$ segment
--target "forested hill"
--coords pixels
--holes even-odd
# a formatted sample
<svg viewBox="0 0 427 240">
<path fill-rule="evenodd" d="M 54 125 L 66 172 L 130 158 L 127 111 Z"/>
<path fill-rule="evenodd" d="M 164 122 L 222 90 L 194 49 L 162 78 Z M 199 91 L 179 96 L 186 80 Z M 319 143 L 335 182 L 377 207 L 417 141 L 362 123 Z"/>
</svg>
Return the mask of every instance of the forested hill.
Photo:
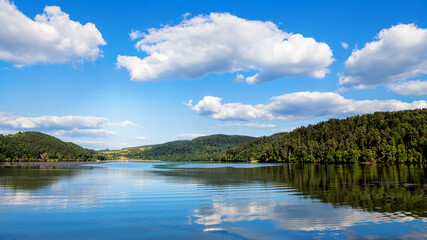
<svg viewBox="0 0 427 240">
<path fill-rule="evenodd" d="M 85 149 L 73 143 L 64 142 L 52 136 L 38 132 L 22 132 L 11 135 L 6 136 L 0 135 L 0 160 L 26 161 L 35 160 L 45 160 L 54 159 L 59 161 L 64 160 L 74 160 L 81 161 L 92 160 L 96 152 L 93 150 Z"/>
<path fill-rule="evenodd" d="M 244 161 L 259 160 L 265 162 L 338 162 L 342 163 L 349 162 L 426 162 L 427 154 L 427 109 L 393 112 L 380 112 L 347 118 L 342 120 L 334 119 L 314 125 L 299 128 L 285 134 L 259 138 L 254 141 L 233 149 L 228 150 L 222 158 L 223 161 Z"/>
<path fill-rule="evenodd" d="M 119 151 L 107 151 L 102 153 L 109 159 L 115 159 L 119 158 L 136 159 L 162 160 L 179 161 L 218 161 L 225 153 L 229 149 L 255 140 L 254 137 L 234 135 L 211 135 L 196 138 L 192 140 L 179 140 L 156 145 L 138 147 L 123 149 Z"/>
</svg>

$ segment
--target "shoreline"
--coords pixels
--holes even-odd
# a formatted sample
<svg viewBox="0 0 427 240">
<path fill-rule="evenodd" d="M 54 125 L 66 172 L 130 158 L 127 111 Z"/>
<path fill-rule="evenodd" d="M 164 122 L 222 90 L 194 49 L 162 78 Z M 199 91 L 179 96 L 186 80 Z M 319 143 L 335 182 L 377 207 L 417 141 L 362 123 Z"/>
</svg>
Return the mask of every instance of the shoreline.
<svg viewBox="0 0 427 240">
<path fill-rule="evenodd" d="M 64 169 L 77 168 L 86 167 L 83 165 L 88 164 L 100 163 L 104 163 L 107 161 L 83 161 L 85 162 L 79 161 L 66 161 L 62 162 L 4 162 L 0 163 L 0 167 L 5 168 L 26 168 L 47 169 Z"/>
<path fill-rule="evenodd" d="M 39 162 L 0 162 L 0 168 L 24 168 L 47 169 L 67 169 L 87 167 L 89 168 L 94 166 L 84 166 L 90 164 L 99 164 L 117 162 L 159 162 L 162 160 L 126 160 L 122 159 L 122 160 L 85 161 L 67 161 L 57 162 L 53 161 Z M 360 162 L 358 163 L 312 163 L 311 164 L 328 165 L 373 165 L 377 166 L 390 165 L 424 165 L 424 163 L 392 163 L 370 162 Z M 261 164 L 269 164 L 265 162 L 214 162 L 217 163 L 238 163 Z M 309 164 L 311 163 L 283 163 L 284 164 Z M 185 162 L 202 163 L 197 161 L 179 161 L 181 162 Z M 167 162 L 177 162 L 175 161 L 164 161 Z M 275 163 L 281 163 L 280 161 Z M 213 163 L 211 162 L 205 162 L 208 163 Z"/>
<path fill-rule="evenodd" d="M 56 169 L 65 169 L 74 168 L 89 167 L 93 166 L 83 166 L 89 164 L 99 164 L 115 162 L 147 162 L 162 161 L 160 160 L 102 160 L 102 161 L 99 160 L 95 161 L 50 161 L 16 162 L 0 162 L 0 168 L 21 168 Z"/>
</svg>

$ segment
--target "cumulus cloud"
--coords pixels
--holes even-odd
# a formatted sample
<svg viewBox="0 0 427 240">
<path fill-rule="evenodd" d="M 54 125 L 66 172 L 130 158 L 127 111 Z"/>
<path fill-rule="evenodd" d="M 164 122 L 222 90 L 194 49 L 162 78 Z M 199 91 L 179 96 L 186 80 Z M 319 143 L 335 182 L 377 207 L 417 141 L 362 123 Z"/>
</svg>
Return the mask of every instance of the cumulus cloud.
<svg viewBox="0 0 427 240">
<path fill-rule="evenodd" d="M 15 5 L 7 0 L 0 0 L 0 21 L 2 25 L 0 32 L 0 60 L 23 64 L 48 63 L 63 63 L 71 61 L 79 61 L 84 60 L 93 61 L 102 55 L 99 45 L 106 45 L 102 35 L 93 23 L 87 23 L 83 25 L 78 22 L 70 20 L 69 15 L 65 13 L 57 6 L 46 6 L 43 13 L 38 15 L 32 20 L 19 11 Z"/>
<path fill-rule="evenodd" d="M 233 81 L 237 83 L 244 82 L 245 78 L 244 77 L 242 74 L 237 74 L 235 79 Z"/>
<path fill-rule="evenodd" d="M 394 92 L 404 95 L 417 95 L 419 96 L 427 94 L 427 81 L 426 81 L 414 80 L 416 81 L 411 81 L 396 83 L 388 85 L 387 87 Z"/>
<path fill-rule="evenodd" d="M 275 129 L 271 129 L 271 131 L 275 133 L 290 132 L 294 130 L 295 129 L 297 128 L 295 127 L 286 127 L 288 128 Z"/>
<path fill-rule="evenodd" d="M 272 115 L 267 117 L 268 113 L 264 108 L 263 105 L 255 105 L 257 106 L 249 105 L 245 105 L 241 103 L 227 103 L 223 104 L 221 98 L 217 97 L 209 96 L 205 96 L 203 99 L 193 106 L 191 99 L 187 105 L 192 110 L 203 116 L 208 116 L 214 119 L 227 120 L 262 120 L 273 119 Z"/>
<path fill-rule="evenodd" d="M 416 101 L 409 103 L 396 100 L 361 100 L 347 99 L 337 93 L 331 92 L 294 92 L 296 93 L 285 94 L 271 98 L 267 104 L 263 104 L 251 105 L 239 103 L 222 103 L 222 99 L 218 97 L 206 96 L 196 104 L 194 106 L 191 100 L 186 105 L 192 110 L 201 115 L 220 120 L 239 120 L 243 121 L 254 120 L 264 121 L 268 120 L 291 121 L 340 117 L 344 117 L 357 114 L 370 113 L 377 111 L 395 111 L 409 109 L 427 108 L 427 102 L 424 100 Z"/>
<path fill-rule="evenodd" d="M 90 128 L 100 128 L 104 123 L 107 119 L 102 117 L 84 116 L 50 116 L 32 117 L 28 117 L 16 116 L 10 113 L 0 112 L 0 127 L 11 129 L 59 129 Z"/>
<path fill-rule="evenodd" d="M 94 145 L 99 146 L 105 146 L 106 144 L 106 143 L 102 141 L 90 140 L 85 140 L 77 139 L 72 141 L 75 142 L 73 143 L 80 144 Z"/>
<path fill-rule="evenodd" d="M 205 134 L 178 134 L 176 137 L 180 140 L 190 140 L 198 137 L 205 136 L 207 135 Z"/>
<path fill-rule="evenodd" d="M 13 134 L 17 133 L 19 131 L 13 130 L 0 130 L 0 134 L 2 135 L 6 135 Z"/>
<path fill-rule="evenodd" d="M 131 38 L 142 37 L 134 47 L 148 55 L 142 59 L 136 56 L 117 56 L 117 66 L 125 68 L 129 71 L 132 80 L 139 81 L 151 81 L 183 78 L 194 79 L 199 78 L 211 73 L 242 72 L 255 71 L 256 74 L 246 77 L 246 83 L 256 83 L 268 81 L 283 77 L 306 75 L 316 78 L 322 78 L 330 71 L 326 68 L 334 61 L 332 51 L 326 43 L 318 42 L 314 39 L 297 34 L 288 33 L 281 30 L 272 22 L 254 21 L 243 19 L 227 13 L 212 13 L 208 15 L 200 15 L 189 19 L 185 19 L 176 26 L 167 26 L 157 29 L 149 29 L 147 33 L 140 34 L 136 31 L 131 32 Z"/>
<path fill-rule="evenodd" d="M 129 144 L 125 142 L 114 142 L 108 141 L 108 142 L 97 140 L 92 140 L 73 138 L 66 138 L 63 140 L 68 141 L 69 141 L 87 148 L 98 150 L 103 149 L 121 149 L 127 147 L 129 147 Z"/>
<path fill-rule="evenodd" d="M 127 120 L 125 121 L 124 121 L 117 123 L 109 123 L 106 125 L 112 126 L 127 127 L 132 126 L 136 126 L 136 124 L 131 121 Z"/>
<path fill-rule="evenodd" d="M 345 49 L 346 49 L 350 46 L 345 42 L 341 42 L 341 46 Z"/>
<path fill-rule="evenodd" d="M 386 222 L 392 220 L 396 222 L 403 222 L 415 220 L 413 216 L 407 216 L 397 219 L 393 217 L 393 213 L 388 213 L 368 212 L 346 206 L 335 208 L 330 204 L 312 203 L 308 204 L 304 201 L 288 200 L 286 201 L 257 202 L 253 201 L 244 205 L 234 202 L 215 202 L 203 208 L 195 209 L 193 215 L 196 223 L 207 226 L 221 225 L 225 227 L 229 225 L 223 223 L 260 220 L 272 220 L 279 228 L 297 231 L 341 230 L 364 222 Z M 242 236 L 245 238 L 259 238 L 258 235 L 262 238 L 267 238 L 265 232 L 250 231 L 250 236 Z M 233 230 L 225 228 L 224 231 Z"/>
<path fill-rule="evenodd" d="M 350 88 L 365 88 L 381 84 L 388 83 L 400 80 L 405 80 L 409 78 L 425 74 L 427 73 L 427 29 L 420 28 L 413 24 L 400 24 L 387 29 L 382 29 L 377 36 L 375 41 L 368 43 L 360 50 L 354 50 L 352 54 L 345 62 L 344 72 L 340 76 L 339 82 L 343 87 Z"/>
<path fill-rule="evenodd" d="M 145 136 L 136 136 L 135 139 L 138 140 L 144 140 L 142 141 L 146 140 L 149 140 L 149 137 Z"/>
<path fill-rule="evenodd" d="M 25 131 L 32 130 L 52 133 L 57 136 L 75 138 L 85 137 L 94 138 L 98 138 L 110 136 L 116 134 L 114 131 L 104 129 L 104 125 L 108 120 L 107 118 L 90 116 L 53 116 L 27 117 L 17 116 L 10 113 L 0 112 L 0 134 L 9 132 L 12 133 L 19 131 Z"/>
<path fill-rule="evenodd" d="M 259 128 L 272 128 L 276 127 L 276 126 L 272 124 L 268 124 L 252 123 L 225 123 L 227 124 L 216 125 L 215 127 L 242 127 Z"/>
<path fill-rule="evenodd" d="M 101 137 L 105 137 L 116 134 L 115 132 L 103 129 L 72 129 L 70 130 L 59 130 L 55 132 L 55 135 L 59 136 L 76 137 L 90 137 L 94 138 Z"/>
<path fill-rule="evenodd" d="M 138 30 L 132 30 L 130 34 L 129 35 L 131 39 L 131 40 L 135 40 L 143 36 L 143 34 Z"/>
</svg>

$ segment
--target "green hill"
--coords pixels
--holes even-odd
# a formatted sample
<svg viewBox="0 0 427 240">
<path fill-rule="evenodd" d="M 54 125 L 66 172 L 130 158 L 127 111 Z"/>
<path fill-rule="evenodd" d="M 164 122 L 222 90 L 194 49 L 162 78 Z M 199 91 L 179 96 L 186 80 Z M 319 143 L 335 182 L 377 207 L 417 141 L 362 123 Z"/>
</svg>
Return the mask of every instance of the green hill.
<svg viewBox="0 0 427 240">
<path fill-rule="evenodd" d="M 11 160 L 16 161 L 21 160 L 25 161 L 34 160 L 45 160 L 54 159 L 59 161 L 64 160 L 80 160 L 84 161 L 93 159 L 95 152 L 94 150 L 85 149 L 73 143 L 64 142 L 52 136 L 38 132 L 22 132 L 11 135 L 6 136 L 0 135 L 0 160 Z"/>
<path fill-rule="evenodd" d="M 225 153 L 225 152 L 232 147 L 236 147 L 248 142 L 252 141 L 256 138 L 252 137 L 233 135 L 234 136 L 226 135 L 211 135 L 196 138 L 192 140 L 179 140 L 156 145 L 129 148 L 113 151 L 102 151 L 101 153 L 105 154 L 108 159 L 115 159 L 119 158 L 134 159 L 164 160 L 177 161 L 209 161 L 214 160 L 218 161 Z"/>
<path fill-rule="evenodd" d="M 259 138 L 254 141 L 232 149 L 228 150 L 222 158 L 223 161 L 245 161 L 258 160 L 264 162 L 337 162 L 341 163 L 362 162 L 425 162 L 427 157 L 427 109 L 393 112 L 380 112 L 351 117 L 342 120 L 334 119 L 314 125 L 299 128 L 288 133 Z"/>
</svg>

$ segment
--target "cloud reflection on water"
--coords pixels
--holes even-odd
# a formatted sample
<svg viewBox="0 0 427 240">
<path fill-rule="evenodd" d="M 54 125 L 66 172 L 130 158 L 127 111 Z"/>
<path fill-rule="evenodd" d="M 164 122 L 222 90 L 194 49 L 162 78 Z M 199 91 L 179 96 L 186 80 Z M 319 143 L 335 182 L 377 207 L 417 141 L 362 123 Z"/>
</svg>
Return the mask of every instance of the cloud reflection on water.
<svg viewBox="0 0 427 240">
<path fill-rule="evenodd" d="M 223 202 L 214 202 L 210 205 L 203 208 L 196 209 L 193 216 L 196 223 L 214 228 L 224 223 L 259 220 L 272 220 L 275 224 L 277 228 L 298 231 L 339 230 L 360 224 L 368 223 L 389 222 L 400 222 L 411 221 L 416 218 L 402 214 L 404 213 L 381 213 L 375 212 L 373 213 L 349 207 L 341 207 L 337 208 L 329 204 L 320 203 L 302 199 L 300 200 L 259 202 L 242 203 L 242 202 L 231 203 Z"/>
</svg>

